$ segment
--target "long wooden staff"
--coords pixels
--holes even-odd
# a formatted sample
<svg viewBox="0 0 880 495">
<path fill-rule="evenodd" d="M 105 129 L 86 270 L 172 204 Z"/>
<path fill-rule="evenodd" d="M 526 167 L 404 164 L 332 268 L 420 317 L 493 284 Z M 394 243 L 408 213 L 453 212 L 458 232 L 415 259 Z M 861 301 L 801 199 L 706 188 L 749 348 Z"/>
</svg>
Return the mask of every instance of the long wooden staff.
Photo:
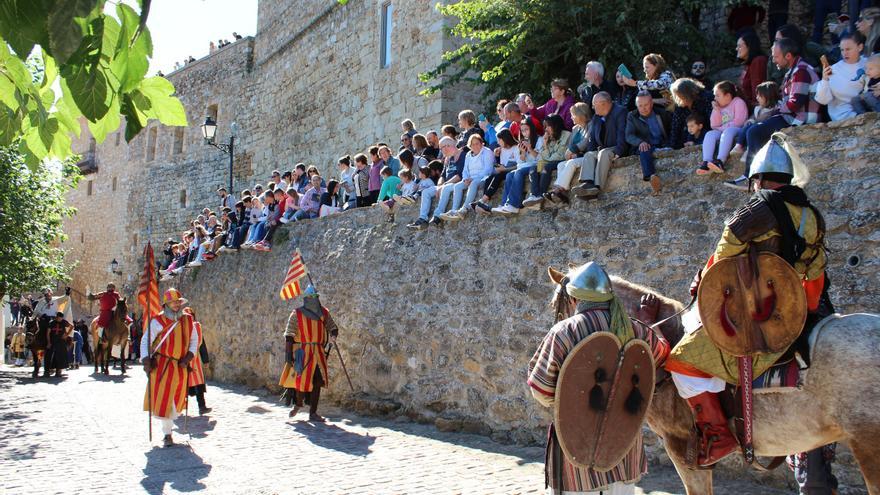
<svg viewBox="0 0 880 495">
<path fill-rule="evenodd" d="M 148 320 L 147 327 L 148 327 L 147 334 L 147 345 L 149 353 L 148 356 L 152 367 L 152 350 L 151 348 L 152 344 L 151 329 L 152 325 L 151 308 L 151 299 L 149 296 L 149 286 L 148 288 L 146 311 L 145 315 Z M 153 393 L 151 375 L 152 377 L 152 370 L 148 373 L 148 437 L 150 442 L 152 442 L 152 397 Z"/>
<path fill-rule="evenodd" d="M 354 389 L 346 366 L 339 350 L 338 345 L 331 344 L 331 347 L 335 348 L 338 357 L 342 366 L 344 373 L 345 374 L 351 390 L 352 392 L 356 391 Z M 313 280 L 310 273 L 307 273 L 310 285 L 313 287 L 315 287 Z"/>
</svg>

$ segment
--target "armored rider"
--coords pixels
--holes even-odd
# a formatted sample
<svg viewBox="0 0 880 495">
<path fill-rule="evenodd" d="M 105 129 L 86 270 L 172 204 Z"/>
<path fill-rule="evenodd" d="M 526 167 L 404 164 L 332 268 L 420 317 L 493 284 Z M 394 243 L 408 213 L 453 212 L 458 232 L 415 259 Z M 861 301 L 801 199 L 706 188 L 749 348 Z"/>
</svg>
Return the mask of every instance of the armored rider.
<svg viewBox="0 0 880 495">
<path fill-rule="evenodd" d="M 115 283 L 107 283 L 106 291 L 95 294 L 87 294 L 88 301 L 99 300 L 99 315 L 97 319 L 97 337 L 102 338 L 104 329 L 110 325 L 114 311 L 118 302 L 121 298 L 120 294 L 116 291 Z"/>
<path fill-rule="evenodd" d="M 565 360 L 579 342 L 596 332 L 611 332 L 624 343 L 633 338 L 645 339 L 650 345 L 654 354 L 661 359 L 668 351 L 666 340 L 659 339 L 641 322 L 630 319 L 620 301 L 615 295 L 608 275 L 598 263 L 591 262 L 570 271 L 558 286 L 556 298 L 564 297 L 569 307 L 564 309 L 572 316 L 556 323 L 546 335 L 530 362 L 527 382 L 534 398 L 545 407 L 553 407 L 559 375 Z M 545 483 L 550 494 L 580 495 L 595 494 L 627 495 L 635 493 L 635 484 L 647 471 L 647 461 L 640 434 L 630 450 L 612 470 L 602 472 L 576 465 L 567 458 L 560 445 L 554 424 L 549 427 L 545 468 Z"/>
<path fill-rule="evenodd" d="M 827 293 L 825 234 L 825 225 L 822 215 L 810 202 L 803 189 L 809 179 L 809 172 L 783 133 L 777 133 L 758 153 L 752 162 L 750 179 L 754 193 L 743 207 L 739 208 L 726 223 L 720 241 L 705 267 L 697 274 L 691 287 L 691 293 L 695 296 L 703 274 L 715 263 L 722 259 L 748 253 L 753 247 L 758 252 L 768 252 L 781 256 L 801 278 L 806 297 L 808 313 L 805 326 L 793 348 L 805 364 L 809 365 L 809 353 L 804 344 L 815 323 L 834 312 Z M 739 382 L 737 358 L 718 349 L 701 326 L 695 324 L 672 351 L 666 363 L 679 393 L 690 405 L 701 437 L 698 464 L 704 467 L 714 464 L 738 448 L 738 442 L 729 429 L 727 419 L 721 408 L 717 394 L 725 389 L 726 383 L 735 385 Z M 834 483 L 827 457 L 827 449 L 820 448 L 806 454 L 807 463 L 802 462 L 796 472 L 803 494 L 829 494 Z M 754 376 L 759 376 L 778 360 L 783 352 L 756 354 L 752 356 Z M 809 465 L 809 473 L 804 472 L 804 464 Z"/>
<path fill-rule="evenodd" d="M 286 361 L 279 382 L 281 386 L 295 391 L 295 403 L 288 416 L 293 418 L 304 405 L 304 400 L 308 398 L 309 408 L 309 420 L 315 422 L 325 421 L 317 412 L 321 388 L 327 386 L 329 379 L 325 346 L 329 344 L 335 345 L 338 332 L 338 328 L 328 310 L 320 304 L 318 291 L 311 284 L 303 291 L 303 305 L 291 312 L 284 334 Z"/>
</svg>

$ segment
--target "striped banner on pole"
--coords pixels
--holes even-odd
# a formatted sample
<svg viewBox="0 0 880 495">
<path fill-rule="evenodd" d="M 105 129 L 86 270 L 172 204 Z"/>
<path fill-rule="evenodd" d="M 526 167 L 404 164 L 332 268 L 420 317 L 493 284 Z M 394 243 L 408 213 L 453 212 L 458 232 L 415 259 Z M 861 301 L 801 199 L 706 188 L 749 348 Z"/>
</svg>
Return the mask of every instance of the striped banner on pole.
<svg viewBox="0 0 880 495">
<path fill-rule="evenodd" d="M 281 300 L 289 300 L 299 296 L 302 292 L 302 287 L 301 280 L 306 276 L 307 272 L 306 268 L 303 262 L 302 256 L 298 249 L 295 252 L 282 287 L 280 293 Z"/>
</svg>

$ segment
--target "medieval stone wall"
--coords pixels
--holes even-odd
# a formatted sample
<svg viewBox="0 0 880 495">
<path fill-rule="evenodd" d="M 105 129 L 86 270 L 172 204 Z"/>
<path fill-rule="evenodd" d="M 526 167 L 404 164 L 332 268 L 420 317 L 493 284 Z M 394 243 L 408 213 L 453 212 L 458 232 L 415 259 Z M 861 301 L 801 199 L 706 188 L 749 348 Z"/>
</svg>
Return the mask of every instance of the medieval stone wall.
<svg viewBox="0 0 880 495">
<path fill-rule="evenodd" d="M 328 397 L 352 409 L 435 422 L 440 427 L 488 433 L 497 438 L 523 442 L 541 442 L 549 415 L 531 399 L 524 379 L 529 360 L 552 321 L 547 305 L 552 291 L 545 269 L 596 259 L 610 272 L 684 301 L 692 275 L 713 250 L 724 220 L 747 196 L 723 187 L 718 177 L 704 178 L 692 174 L 700 154 L 695 150 L 666 153 L 657 164 L 665 186 L 662 195 L 650 196 L 633 157 L 618 161 L 611 173 L 608 193 L 595 202 L 577 202 L 571 207 L 524 213 L 517 218 L 471 217 L 458 223 L 414 233 L 403 226 L 417 215 L 413 207 L 400 211 L 395 224 L 388 224 L 379 209 L 364 209 L 280 228 L 271 254 L 248 251 L 224 255 L 200 268 L 188 271 L 174 283 L 189 299 L 203 325 L 212 357 L 213 379 L 276 389 L 284 358 L 281 333 L 288 314 L 295 304 L 282 302 L 277 295 L 293 250 L 299 248 L 327 306 L 342 329 L 339 340 L 356 392 L 349 391 L 336 357 L 330 359 L 332 382 Z M 880 311 L 880 295 L 873 289 L 880 281 L 880 174 L 880 119 L 874 114 L 846 121 L 794 129 L 790 133 L 814 177 L 806 189 L 827 220 L 832 298 L 841 312 Z M 856 487 L 860 482 L 850 457 L 843 455 L 843 483 Z"/>
<path fill-rule="evenodd" d="M 217 205 L 216 187 L 228 184 L 228 156 L 203 143 L 200 126 L 209 113 L 217 119 L 217 143 L 228 143 L 232 121 L 238 124 L 233 175 L 236 194 L 258 182 L 265 184 L 272 169 L 290 170 L 298 162 L 315 165 L 328 177 L 336 174 L 336 158 L 364 151 L 369 144 L 384 141 L 396 149 L 400 133 L 400 120 L 412 118 L 420 130 L 439 129 L 441 123 L 455 123 L 456 112 L 474 103 L 473 92 L 464 87 L 427 97 L 419 96 L 418 74 L 431 68 L 450 45 L 441 29 L 446 21 L 433 6 L 417 0 L 393 0 L 392 59 L 388 68 L 379 67 L 382 0 L 350 0 L 345 6 L 321 0 L 298 1 L 260 0 L 257 37 L 244 38 L 168 75 L 187 112 L 188 128 L 172 128 L 153 123 L 127 144 L 124 139 L 124 127 L 93 148 L 99 171 L 89 175 L 69 197 L 69 204 L 78 208 L 80 214 L 65 221 L 69 259 L 78 261 L 71 284 L 77 293 L 103 286 L 110 280 L 136 286 L 144 240 L 149 230 L 156 249 L 169 237 L 177 238 L 203 207 Z M 87 154 L 91 138 L 86 129 L 73 149 Z M 109 274 L 107 267 L 114 257 L 120 264 L 121 276 Z M 117 191 L 107 191 L 112 178 L 117 177 Z M 93 181 L 92 197 L 87 194 L 88 181 Z"/>
</svg>

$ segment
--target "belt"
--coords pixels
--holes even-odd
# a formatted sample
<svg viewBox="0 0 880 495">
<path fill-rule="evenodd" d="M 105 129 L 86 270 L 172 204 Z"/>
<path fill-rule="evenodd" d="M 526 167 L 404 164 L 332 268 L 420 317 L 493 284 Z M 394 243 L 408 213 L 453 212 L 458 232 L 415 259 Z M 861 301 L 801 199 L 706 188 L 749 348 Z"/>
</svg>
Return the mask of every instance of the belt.
<svg viewBox="0 0 880 495">
<path fill-rule="evenodd" d="M 322 345 L 325 343 L 321 342 L 302 342 L 301 345 Z"/>
</svg>

